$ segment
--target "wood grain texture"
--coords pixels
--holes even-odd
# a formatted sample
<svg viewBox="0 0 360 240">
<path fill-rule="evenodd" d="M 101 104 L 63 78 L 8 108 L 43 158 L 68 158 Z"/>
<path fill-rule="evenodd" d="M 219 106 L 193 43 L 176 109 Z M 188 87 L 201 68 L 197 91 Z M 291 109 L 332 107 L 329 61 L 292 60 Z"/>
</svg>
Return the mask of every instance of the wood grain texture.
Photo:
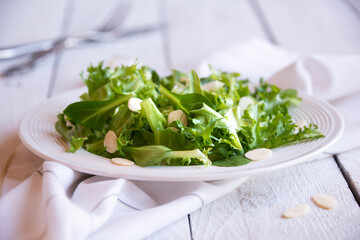
<svg viewBox="0 0 360 240">
<path fill-rule="evenodd" d="M 259 176 L 250 178 L 235 191 L 208 205 L 191 215 L 191 223 L 194 239 L 355 239 L 360 236 L 360 210 L 333 158 L 328 158 Z M 320 193 L 326 194 L 338 200 L 338 208 L 334 210 L 326 210 L 318 208 L 310 200 L 311 195 Z M 291 219 L 285 219 L 281 218 L 282 213 L 289 208 L 304 203 L 309 204 L 311 208 L 310 213 L 302 217 Z"/>
<path fill-rule="evenodd" d="M 0 43 L 0 47 L 10 46 L 23 43 L 57 37 L 61 28 L 63 13 L 64 15 L 65 0 L 61 0 L 57 1 L 53 0 L 36 0 L 32 1 L 20 0 L 5 0 L 0 2 L 0 14 L 1 18 L 0 25 L 1 32 Z"/>
<path fill-rule="evenodd" d="M 142 63 L 150 66 L 161 72 L 165 72 L 165 62 L 161 34 L 160 30 L 153 32 L 119 39 L 113 42 L 108 43 L 94 44 L 83 48 L 67 50 L 63 55 L 57 71 L 54 93 L 55 94 L 83 85 L 82 81 L 79 76 L 80 70 L 85 70 L 90 63 L 96 64 L 103 60 L 107 61 L 116 56 L 118 57 L 117 64 L 127 64 L 134 63 L 136 58 Z M 111 10 L 106 6 L 114 6 L 114 1 L 107 1 L 107 4 L 97 1 L 91 1 L 90 5 L 89 1 L 79 0 L 76 5 L 74 16 L 70 28 L 70 32 L 96 26 L 96 23 L 102 22 L 105 16 L 101 16 L 97 21 L 93 21 L 93 13 L 94 9 L 101 12 L 106 12 L 108 15 Z M 132 5 L 126 21 L 126 28 L 130 29 L 134 27 L 138 27 L 148 25 L 155 25 L 159 23 L 159 9 L 156 1 L 134 1 Z M 88 19 L 90 24 L 86 25 Z M 91 7 L 87 7 L 88 3 Z"/>
<path fill-rule="evenodd" d="M 16 152 L 15 151 L 20 142 L 17 133 L 17 127 L 22 117 L 30 107 L 45 99 L 51 74 L 54 58 L 53 56 L 46 59 L 44 63 L 28 74 L 0 79 L 0 100 L 2 111 L 0 122 L 1 129 L 0 140 L 0 169 L 3 170 L 6 164 Z M 0 21 L 0 32 L 2 33 L 0 39 L 0 46 L 4 47 L 21 43 L 28 42 L 60 36 L 62 18 L 65 5 L 65 1 L 53 1 L 35 0 L 30 3 L 26 1 L 0 1 L 0 15 L 2 19 L 6 19 L 6 21 Z M 9 61 L 0 61 L 0 72 L 10 66 L 24 61 L 24 59 L 17 59 Z M 21 19 L 18 15 L 19 11 L 23 13 Z M 0 172 L 0 178 L 3 178 L 2 171 Z M 18 183 L 22 179 L 17 179 Z M 36 6 L 42 6 L 41 8 Z"/>
<path fill-rule="evenodd" d="M 360 152 L 360 148 L 339 154 L 338 157 L 339 164 L 348 180 L 348 183 L 351 188 L 356 199 L 360 206 L 360 158 L 359 160 Z"/>
<path fill-rule="evenodd" d="M 266 38 L 259 23 L 246 0 L 227 0 L 220 2 L 215 0 L 207 1 L 184 1 L 178 0 L 164 2 L 166 6 L 166 17 L 169 28 L 166 36 L 167 38 L 169 51 L 171 62 L 171 67 L 186 70 L 192 68 L 212 52 L 223 48 L 228 45 L 237 44 L 255 37 L 260 38 Z"/>
<path fill-rule="evenodd" d="M 323 53 L 351 53 L 360 51 L 360 22 L 356 14 L 344 1 L 332 0 L 323 0 L 313 1 L 309 0 L 301 1 L 285 1 L 277 0 L 273 1 L 257 0 L 262 11 L 279 45 L 301 51 Z"/>
<path fill-rule="evenodd" d="M 187 217 L 185 217 L 175 222 L 160 230 L 146 238 L 146 240 L 168 239 L 185 240 L 191 240 L 190 228 L 189 225 Z"/>
</svg>

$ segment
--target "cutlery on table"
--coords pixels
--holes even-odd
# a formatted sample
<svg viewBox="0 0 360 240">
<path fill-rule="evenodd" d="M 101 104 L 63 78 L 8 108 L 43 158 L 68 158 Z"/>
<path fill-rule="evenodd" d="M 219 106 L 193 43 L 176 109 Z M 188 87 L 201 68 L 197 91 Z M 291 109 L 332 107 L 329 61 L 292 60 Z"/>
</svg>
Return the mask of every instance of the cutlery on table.
<svg viewBox="0 0 360 240">
<path fill-rule="evenodd" d="M 109 42 L 122 37 L 145 33 L 161 29 L 165 26 L 159 24 L 141 27 L 130 30 L 124 31 L 123 23 L 130 7 L 129 2 L 122 2 L 114 8 L 113 12 L 104 24 L 93 30 L 85 30 L 73 33 L 57 39 L 41 41 L 19 45 L 7 48 L 0 49 L 0 60 L 11 59 L 23 56 L 30 56 L 25 62 L 8 68 L 0 74 L 1 78 L 7 77 L 27 72 L 34 68 L 40 60 L 54 52 L 59 52 L 65 49 L 68 49 L 91 43 L 102 42 Z"/>
</svg>

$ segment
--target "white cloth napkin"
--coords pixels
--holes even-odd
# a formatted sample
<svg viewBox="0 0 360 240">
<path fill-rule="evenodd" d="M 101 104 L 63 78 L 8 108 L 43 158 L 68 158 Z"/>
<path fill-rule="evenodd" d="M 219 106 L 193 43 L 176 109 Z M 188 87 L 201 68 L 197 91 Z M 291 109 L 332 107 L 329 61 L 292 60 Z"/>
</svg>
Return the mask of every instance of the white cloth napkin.
<svg viewBox="0 0 360 240">
<path fill-rule="evenodd" d="M 45 161 L 40 169 L 35 168 L 42 160 L 28 152 L 22 144 L 17 151 L 17 155 L 13 160 L 13 166 L 8 173 L 10 179 L 19 178 L 10 183 L 12 189 L 0 199 L 0 239 L 68 239 L 141 239 L 170 224 L 234 189 L 242 183 L 246 178 L 209 182 L 193 182 L 181 183 L 132 181 L 124 179 L 115 179 L 79 173 L 61 164 L 55 162 Z M 16 167 L 26 162 L 38 162 L 27 166 L 25 170 Z M 25 178 L 27 173 L 31 175 L 19 184 L 21 178 Z"/>
<path fill-rule="evenodd" d="M 114 179 L 78 173 L 61 164 L 45 161 L 42 165 L 42 160 L 30 153 L 24 146 L 20 145 L 16 151 L 6 177 L 0 204 L 0 231 L 1 239 L 31 239 L 35 238 L 50 239 L 110 239 L 114 238 L 129 239 L 141 239 L 196 210 L 208 203 L 233 190 L 247 178 L 222 181 L 175 183 L 132 181 L 124 179 Z M 346 132 L 341 141 L 332 148 L 333 152 L 342 151 L 358 146 L 357 142 L 353 141 L 360 132 L 360 117 L 357 108 L 360 98 L 360 70 L 357 66 L 360 62 L 360 55 L 327 56 L 313 55 L 303 55 L 277 47 L 262 41 L 254 40 L 238 46 L 234 46 L 214 54 L 199 68 L 202 73 L 208 72 L 207 63 L 225 70 L 242 72 L 244 76 L 256 81 L 261 76 L 282 87 L 293 87 L 305 92 L 314 94 L 318 97 L 332 102 L 344 115 L 346 123 Z"/>
</svg>

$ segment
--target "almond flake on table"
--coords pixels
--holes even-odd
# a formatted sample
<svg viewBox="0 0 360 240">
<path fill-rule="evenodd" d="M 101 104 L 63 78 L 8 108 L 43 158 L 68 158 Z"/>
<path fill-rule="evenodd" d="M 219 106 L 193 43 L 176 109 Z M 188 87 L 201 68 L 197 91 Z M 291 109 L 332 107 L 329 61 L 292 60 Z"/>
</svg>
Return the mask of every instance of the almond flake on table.
<svg viewBox="0 0 360 240">
<path fill-rule="evenodd" d="M 250 151 L 246 153 L 245 152 L 245 157 L 251 160 L 256 161 L 264 160 L 270 158 L 272 154 L 272 151 L 270 149 L 264 148 L 259 148 Z"/>
<path fill-rule="evenodd" d="M 293 218 L 301 216 L 307 214 L 310 210 L 310 209 L 309 205 L 305 204 L 303 204 L 291 208 L 285 211 L 282 216 L 284 218 Z"/>
<path fill-rule="evenodd" d="M 104 146 L 106 147 L 106 151 L 110 153 L 115 153 L 113 152 L 117 151 L 117 137 L 114 131 L 111 130 L 107 132 L 104 138 Z"/>
<path fill-rule="evenodd" d="M 122 158 L 112 158 L 111 161 L 113 164 L 121 166 L 130 166 L 134 165 L 134 162 L 130 160 Z"/>
<path fill-rule="evenodd" d="M 128 108 L 132 111 L 137 112 L 141 110 L 141 105 L 139 104 L 143 101 L 141 99 L 137 98 L 130 98 L 128 101 Z"/>
<path fill-rule="evenodd" d="M 319 207 L 323 208 L 324 209 L 333 209 L 337 207 L 337 200 L 329 196 L 322 194 L 316 194 L 311 197 L 312 201 Z"/>
</svg>

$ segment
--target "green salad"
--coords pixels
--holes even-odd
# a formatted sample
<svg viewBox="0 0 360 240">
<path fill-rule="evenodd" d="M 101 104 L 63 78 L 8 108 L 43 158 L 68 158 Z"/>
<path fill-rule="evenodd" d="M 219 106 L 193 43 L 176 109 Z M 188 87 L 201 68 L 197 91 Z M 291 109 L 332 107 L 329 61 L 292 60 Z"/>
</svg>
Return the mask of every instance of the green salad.
<svg viewBox="0 0 360 240">
<path fill-rule="evenodd" d="M 80 74 L 87 87 L 88 91 L 81 96 L 82 101 L 70 104 L 59 116 L 54 128 L 70 143 L 69 152 L 74 152 L 82 147 L 91 153 L 110 158 L 125 158 L 133 161 L 140 166 L 168 165 L 175 166 L 200 165 L 213 165 L 226 167 L 243 165 L 252 162 L 243 155 L 248 151 L 260 148 L 273 148 L 303 140 L 309 140 L 324 137 L 313 123 L 300 127 L 295 124 L 289 113 L 288 108 L 299 104 L 301 100 L 294 89 L 283 90 L 262 80 L 253 92 L 249 90 L 248 80 L 240 79 L 240 74 L 223 72 L 210 68 L 212 74 L 201 79 L 193 70 L 189 74 L 174 70 L 168 77 L 160 77 L 154 69 L 136 64 L 114 68 L 107 67 L 101 62 L 96 66 L 90 65 L 85 73 Z M 115 140 L 112 146 L 107 143 Z"/>
</svg>

